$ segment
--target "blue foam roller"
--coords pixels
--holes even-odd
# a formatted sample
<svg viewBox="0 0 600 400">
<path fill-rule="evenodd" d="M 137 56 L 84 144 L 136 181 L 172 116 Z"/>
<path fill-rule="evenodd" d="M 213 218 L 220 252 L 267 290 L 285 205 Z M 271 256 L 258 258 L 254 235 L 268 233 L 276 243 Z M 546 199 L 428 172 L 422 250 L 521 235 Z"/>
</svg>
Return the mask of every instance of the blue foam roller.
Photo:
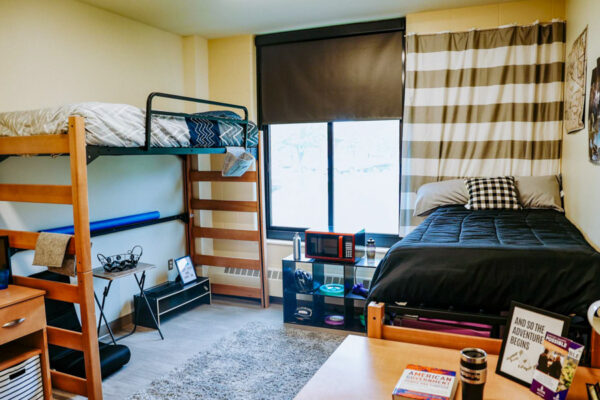
<svg viewBox="0 0 600 400">
<path fill-rule="evenodd" d="M 90 231 L 93 232 L 99 230 L 137 223 L 161 218 L 160 217 L 160 213 L 157 211 L 138 214 L 115 218 L 91 222 L 90 225 Z M 73 225 L 50 229 L 46 229 L 41 231 L 42 232 L 69 234 L 74 234 L 74 229 Z"/>
</svg>

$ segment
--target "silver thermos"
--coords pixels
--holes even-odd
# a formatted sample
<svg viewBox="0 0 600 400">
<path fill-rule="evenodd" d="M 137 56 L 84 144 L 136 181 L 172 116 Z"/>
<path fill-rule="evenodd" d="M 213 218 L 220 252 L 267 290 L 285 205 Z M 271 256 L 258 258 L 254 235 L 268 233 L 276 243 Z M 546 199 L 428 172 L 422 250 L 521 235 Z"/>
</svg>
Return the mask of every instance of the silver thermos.
<svg viewBox="0 0 600 400">
<path fill-rule="evenodd" d="M 294 260 L 301 260 L 302 257 L 301 252 L 301 247 L 302 243 L 300 234 L 297 231 L 294 235 L 293 240 L 293 256 Z"/>
</svg>

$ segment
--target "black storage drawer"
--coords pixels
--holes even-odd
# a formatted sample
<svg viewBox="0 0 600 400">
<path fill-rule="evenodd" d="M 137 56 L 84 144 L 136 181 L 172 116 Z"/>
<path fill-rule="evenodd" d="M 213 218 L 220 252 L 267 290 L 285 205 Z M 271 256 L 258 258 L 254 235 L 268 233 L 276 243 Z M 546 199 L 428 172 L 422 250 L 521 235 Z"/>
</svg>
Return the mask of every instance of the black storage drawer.
<svg viewBox="0 0 600 400">
<path fill-rule="evenodd" d="M 168 282 L 146 290 L 144 292 L 155 315 L 160 326 L 161 321 L 169 315 L 179 311 L 184 311 L 200 304 L 210 304 L 211 300 L 211 296 L 209 279 L 205 277 L 198 277 L 196 281 L 183 285 L 179 282 Z M 139 325 L 152 328 L 156 328 L 145 304 L 143 300 L 138 294 L 134 296 L 135 317 Z"/>
</svg>

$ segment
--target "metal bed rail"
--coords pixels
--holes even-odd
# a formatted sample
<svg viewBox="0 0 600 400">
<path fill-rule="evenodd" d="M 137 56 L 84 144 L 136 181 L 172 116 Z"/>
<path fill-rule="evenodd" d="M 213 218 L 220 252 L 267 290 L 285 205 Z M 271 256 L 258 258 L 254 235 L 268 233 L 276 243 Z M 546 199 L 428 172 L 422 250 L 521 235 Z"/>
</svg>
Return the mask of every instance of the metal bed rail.
<svg viewBox="0 0 600 400">
<path fill-rule="evenodd" d="M 221 121 L 243 125 L 243 147 L 247 150 L 248 120 L 248 111 L 247 107 L 235 104 L 208 100 L 190 97 L 158 92 L 152 92 L 148 97 L 146 103 L 146 110 L 145 143 L 144 150 L 149 151 L 151 147 L 152 116 L 157 115 L 175 117 L 191 118 L 199 116 L 195 113 L 185 113 L 165 111 L 153 109 L 153 100 L 156 98 L 164 98 L 202 104 L 213 105 L 242 110 L 244 113 L 244 117 L 242 120 L 229 118 L 205 116 L 201 118 L 213 121 Z"/>
</svg>

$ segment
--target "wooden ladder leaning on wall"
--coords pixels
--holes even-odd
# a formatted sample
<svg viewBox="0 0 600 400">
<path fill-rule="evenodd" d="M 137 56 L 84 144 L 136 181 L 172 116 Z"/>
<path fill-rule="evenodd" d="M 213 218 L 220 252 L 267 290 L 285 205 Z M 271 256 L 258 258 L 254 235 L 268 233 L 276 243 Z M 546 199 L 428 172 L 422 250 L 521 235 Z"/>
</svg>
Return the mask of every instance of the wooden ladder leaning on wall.
<svg viewBox="0 0 600 400">
<path fill-rule="evenodd" d="M 101 373 L 96 325 L 91 256 L 85 134 L 84 118 L 71 116 L 69 120 L 68 135 L 44 135 L 21 137 L 0 137 L 0 155 L 66 154 L 70 155 L 71 185 L 48 185 L 0 184 L 0 201 L 64 204 L 71 204 L 73 209 L 74 236 L 68 247 L 68 253 L 76 255 L 77 267 L 77 284 L 67 284 L 19 276 L 14 277 L 14 284 L 45 290 L 46 298 L 80 304 L 82 332 L 78 332 L 47 326 L 48 343 L 84 352 L 86 379 L 51 370 L 52 387 L 94 399 L 102 399 Z M 11 248 L 34 250 L 39 233 L 32 232 L 0 230 L 0 235 L 8 235 Z"/>
<path fill-rule="evenodd" d="M 260 299 L 262 307 L 269 307 L 268 279 L 265 258 L 265 248 L 264 231 L 262 215 L 261 174 L 261 141 L 259 137 L 255 171 L 248 171 L 240 177 L 223 177 L 220 171 L 206 171 L 192 170 L 192 156 L 187 156 L 185 173 L 187 186 L 188 210 L 199 212 L 203 210 L 209 211 L 248 212 L 255 213 L 257 218 L 257 230 L 226 229 L 209 227 L 195 226 L 193 216 L 188 225 L 188 244 L 194 264 L 200 265 L 253 270 L 259 271 L 260 287 L 256 288 L 241 286 L 218 284 L 211 284 L 211 293 Z M 243 201 L 200 199 L 194 197 L 192 187 L 194 182 L 231 182 L 254 183 L 256 187 L 256 201 Z M 196 248 L 196 240 L 201 238 L 257 242 L 258 246 L 258 259 L 253 259 L 226 257 L 202 254 Z"/>
</svg>

